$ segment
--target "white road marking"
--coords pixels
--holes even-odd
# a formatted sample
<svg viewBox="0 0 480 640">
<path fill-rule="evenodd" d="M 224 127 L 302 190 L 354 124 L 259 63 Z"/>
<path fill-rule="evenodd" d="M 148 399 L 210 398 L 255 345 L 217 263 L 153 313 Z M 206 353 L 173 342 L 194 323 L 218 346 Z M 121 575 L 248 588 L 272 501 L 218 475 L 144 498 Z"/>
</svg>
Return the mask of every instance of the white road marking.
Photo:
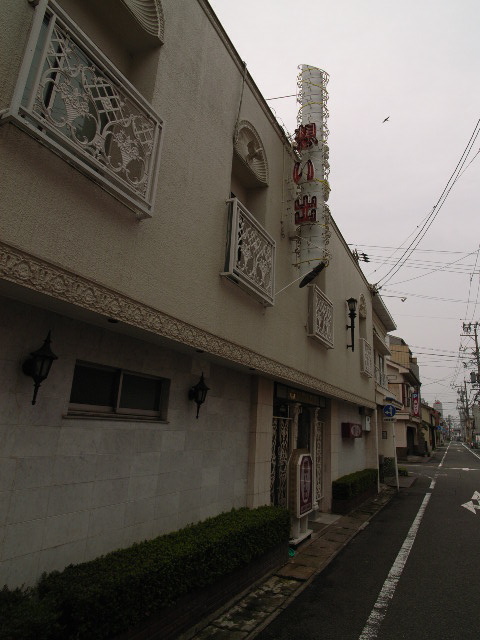
<svg viewBox="0 0 480 640">
<path fill-rule="evenodd" d="M 439 464 L 439 468 L 443 466 L 443 463 L 446 455 L 451 444 L 451 441 L 450 441 L 447 447 L 440 463 Z"/>
<path fill-rule="evenodd" d="M 461 505 L 463 507 L 470 511 L 475 515 L 477 510 L 480 510 L 480 493 L 477 491 L 475 491 L 470 501 Z M 475 500 L 477 504 L 473 504 Z"/>
<path fill-rule="evenodd" d="M 474 501 L 470 501 L 467 503 L 460 505 L 470 511 L 474 514 L 476 515 L 476 510 L 480 510 L 480 506 L 478 504 L 476 505 L 472 502 Z"/>
<path fill-rule="evenodd" d="M 466 449 L 473 455 L 478 459 L 480 460 L 480 456 L 476 453 L 473 450 L 463 443 L 462 442 L 462 446 Z"/>
<path fill-rule="evenodd" d="M 400 578 L 415 540 L 420 524 L 432 493 L 427 493 L 424 498 L 402 546 L 381 589 L 376 602 L 361 634 L 358 640 L 373 640 L 377 637 L 380 626 L 386 615 L 388 606 L 394 595 L 396 587 Z"/>
</svg>

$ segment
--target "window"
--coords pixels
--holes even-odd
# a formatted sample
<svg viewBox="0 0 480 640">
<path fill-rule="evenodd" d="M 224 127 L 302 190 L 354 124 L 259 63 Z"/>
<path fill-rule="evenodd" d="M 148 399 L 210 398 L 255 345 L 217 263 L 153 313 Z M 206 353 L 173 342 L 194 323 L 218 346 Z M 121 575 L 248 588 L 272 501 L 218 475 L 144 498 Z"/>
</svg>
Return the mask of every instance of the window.
<svg viewBox="0 0 480 640">
<path fill-rule="evenodd" d="M 168 399 L 169 381 L 165 379 L 84 362 L 77 362 L 75 368 L 70 399 L 69 413 L 113 414 L 122 415 L 133 415 L 166 419 L 166 411 Z"/>
<path fill-rule="evenodd" d="M 136 213 L 139 218 L 149 217 L 153 206 L 156 184 L 162 123 L 148 103 L 56 4 L 50 3 L 43 16 L 38 8 L 23 68 L 20 75 L 10 115 L 13 121 L 90 177 Z"/>
</svg>

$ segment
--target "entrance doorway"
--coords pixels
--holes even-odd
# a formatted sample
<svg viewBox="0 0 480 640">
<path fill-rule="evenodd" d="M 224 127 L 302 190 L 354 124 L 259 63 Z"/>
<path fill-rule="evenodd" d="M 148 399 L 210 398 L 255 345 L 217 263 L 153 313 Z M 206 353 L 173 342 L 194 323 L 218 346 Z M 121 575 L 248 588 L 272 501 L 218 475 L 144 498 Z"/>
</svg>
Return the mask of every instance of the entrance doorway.
<svg viewBox="0 0 480 640">
<path fill-rule="evenodd" d="M 313 498 L 314 508 L 318 508 L 318 504 L 323 496 L 323 476 L 324 422 L 320 420 L 320 408 L 299 402 L 274 402 L 274 409 L 272 440 L 271 479 L 271 503 L 278 506 L 288 507 L 289 468 L 288 464 L 293 451 L 300 449 L 311 454 L 313 463 L 313 480 L 314 494 Z"/>
<path fill-rule="evenodd" d="M 415 429 L 412 427 L 407 427 L 407 455 L 414 455 L 415 451 Z"/>
</svg>

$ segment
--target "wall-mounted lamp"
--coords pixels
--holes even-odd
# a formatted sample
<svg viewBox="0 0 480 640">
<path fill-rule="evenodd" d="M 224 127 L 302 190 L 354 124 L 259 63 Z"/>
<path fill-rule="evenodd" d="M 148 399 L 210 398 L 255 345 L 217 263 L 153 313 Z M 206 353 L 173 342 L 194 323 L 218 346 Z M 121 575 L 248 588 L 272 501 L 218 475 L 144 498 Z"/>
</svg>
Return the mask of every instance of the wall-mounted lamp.
<svg viewBox="0 0 480 640">
<path fill-rule="evenodd" d="M 209 390 L 209 387 L 205 384 L 203 372 L 202 373 L 199 382 L 195 385 L 190 388 L 189 393 L 189 399 L 194 401 L 197 405 L 197 412 L 196 417 L 198 420 L 200 407 L 205 401 L 206 397 Z"/>
<path fill-rule="evenodd" d="M 23 363 L 22 368 L 23 372 L 28 376 L 33 378 L 34 382 L 34 392 L 32 402 L 33 406 L 36 402 L 36 397 L 41 383 L 48 377 L 52 363 L 58 358 L 52 351 L 50 347 L 51 339 L 51 331 L 49 331 L 43 345 L 37 350 L 31 353 L 29 358 Z"/>
<path fill-rule="evenodd" d="M 349 316 L 351 324 L 346 326 L 346 330 L 351 329 L 351 344 L 347 345 L 347 349 L 350 348 L 354 351 L 354 335 L 355 323 L 357 300 L 354 298 L 348 298 L 347 303 L 349 312 Z"/>
</svg>

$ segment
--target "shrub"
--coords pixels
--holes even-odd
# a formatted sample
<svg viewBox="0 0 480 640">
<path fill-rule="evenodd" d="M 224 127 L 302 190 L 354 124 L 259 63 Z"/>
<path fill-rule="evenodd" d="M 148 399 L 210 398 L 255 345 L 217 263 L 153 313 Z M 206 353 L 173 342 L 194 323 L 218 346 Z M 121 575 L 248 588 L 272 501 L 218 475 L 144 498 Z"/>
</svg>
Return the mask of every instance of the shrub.
<svg viewBox="0 0 480 640">
<path fill-rule="evenodd" d="M 5 586 L 0 592 L 0 618 L 2 622 L 0 629 L 0 639 L 5 640 L 21 639 L 26 640 L 51 640 L 57 638 L 62 638 L 63 630 L 59 622 L 59 613 L 48 599 L 40 600 L 35 589 L 16 589 L 10 590 Z"/>
<path fill-rule="evenodd" d="M 377 484 L 377 469 L 366 469 L 343 476 L 332 482 L 332 495 L 334 499 L 348 499 L 357 496 L 373 486 Z"/>
<path fill-rule="evenodd" d="M 113 552 L 89 562 L 69 566 L 61 572 L 44 573 L 36 589 L 26 592 L 6 591 L 5 603 L 11 597 L 8 614 L 12 621 L 9 634 L 0 637 L 10 640 L 33 638 L 63 639 L 96 639 L 111 638 L 133 627 L 186 593 L 213 583 L 219 578 L 247 564 L 279 544 L 288 542 L 290 521 L 288 511 L 275 507 L 261 507 L 253 510 L 245 509 L 233 510 L 176 532 L 136 544 L 129 548 Z M 35 610 L 34 603 L 38 606 L 37 619 L 44 619 L 44 635 L 32 633 L 29 625 L 37 624 L 30 612 Z M 18 619 L 23 621 L 23 632 L 15 632 Z M 6 617 L 0 609 L 0 619 Z"/>
<path fill-rule="evenodd" d="M 391 457 L 385 457 L 384 460 L 384 476 L 387 477 L 394 476 L 395 474 L 395 458 Z"/>
</svg>

